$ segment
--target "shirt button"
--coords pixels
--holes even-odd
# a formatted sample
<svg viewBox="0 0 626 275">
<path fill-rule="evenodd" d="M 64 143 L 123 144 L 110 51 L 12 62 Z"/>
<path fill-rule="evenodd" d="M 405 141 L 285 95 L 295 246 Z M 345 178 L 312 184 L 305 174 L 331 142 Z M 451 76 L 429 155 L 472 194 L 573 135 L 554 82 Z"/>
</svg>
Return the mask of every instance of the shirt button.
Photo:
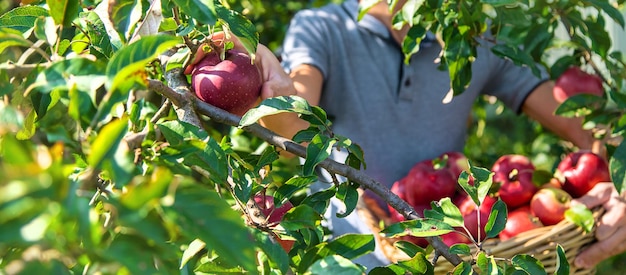
<svg viewBox="0 0 626 275">
<path fill-rule="evenodd" d="M 411 80 L 407 78 L 404 83 L 404 86 L 408 86 L 406 87 L 410 86 L 411 82 Z"/>
</svg>

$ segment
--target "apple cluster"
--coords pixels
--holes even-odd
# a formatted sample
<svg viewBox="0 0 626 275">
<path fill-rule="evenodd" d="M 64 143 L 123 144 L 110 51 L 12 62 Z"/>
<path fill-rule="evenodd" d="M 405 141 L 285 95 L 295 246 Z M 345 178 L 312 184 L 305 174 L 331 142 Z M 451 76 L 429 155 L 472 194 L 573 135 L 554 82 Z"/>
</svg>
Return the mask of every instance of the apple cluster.
<svg viewBox="0 0 626 275">
<path fill-rule="evenodd" d="M 460 152 L 449 152 L 431 160 L 425 160 L 416 164 L 407 175 L 393 184 L 390 190 L 411 205 L 421 215 L 425 209 L 430 209 L 430 201 L 437 201 L 448 196 L 459 209 L 464 219 L 464 224 L 474 240 L 484 239 L 485 235 L 484 227 L 487 222 L 493 205 L 500 198 L 507 206 L 508 213 L 506 226 L 499 234 L 500 240 L 506 240 L 528 230 L 556 224 L 563 220 L 570 201 L 585 194 L 598 183 L 611 180 L 607 162 L 602 157 L 589 151 L 578 151 L 567 154 L 559 163 L 552 179 L 546 183 L 537 183 L 532 180 L 536 168 L 527 156 L 512 154 L 502 156 L 492 165 L 494 187 L 479 208 L 474 202 L 457 184 L 458 178 L 462 171 L 469 170 L 468 159 Z M 463 234 L 464 230 L 459 230 L 441 236 L 444 243 L 451 245 L 457 243 L 471 243 L 470 239 Z M 406 236 L 402 238 L 423 247 L 429 245 L 424 238 Z M 391 222 L 402 222 L 405 218 L 389 206 Z"/>
<path fill-rule="evenodd" d="M 269 195 L 259 193 L 253 196 L 253 200 L 256 205 L 260 211 L 267 225 L 270 229 L 274 229 L 283 219 L 286 213 L 294 207 L 292 203 L 288 201 L 277 207 L 274 202 L 274 197 Z M 277 235 L 276 236 L 278 242 L 285 251 L 289 252 L 293 246 L 295 242 L 294 240 L 284 239 Z"/>
</svg>

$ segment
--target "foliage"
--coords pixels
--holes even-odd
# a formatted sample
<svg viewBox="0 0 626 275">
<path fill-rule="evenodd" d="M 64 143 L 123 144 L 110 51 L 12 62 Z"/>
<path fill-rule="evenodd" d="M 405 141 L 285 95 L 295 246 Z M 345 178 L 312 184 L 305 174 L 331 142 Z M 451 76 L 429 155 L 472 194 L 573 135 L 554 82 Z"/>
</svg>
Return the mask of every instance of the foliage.
<svg viewBox="0 0 626 275">
<path fill-rule="evenodd" d="M 359 146 L 332 132 L 324 110 L 296 97 L 273 98 L 247 113 L 240 122 L 221 112 L 208 113 L 175 84 L 187 81 L 181 73 L 198 44 L 215 30 L 225 30 L 238 37 L 251 53 L 260 42 L 277 51 L 289 19 L 297 10 L 330 2 L 293 0 L 282 6 L 270 1 L 155 0 L 87 1 L 51 1 L 22 1 L 30 3 L 9 9 L 0 16 L 0 150 L 0 270 L 10 274 L 67 274 L 276 273 L 317 273 L 321 270 L 361 274 L 364 268 L 350 261 L 374 249 L 374 237 L 366 234 L 350 234 L 329 241 L 322 214 L 333 196 L 345 203 L 347 215 L 357 207 L 358 186 L 373 184 L 355 172 L 366 166 Z M 564 103 L 558 114 L 584 116 L 585 126 L 598 131 L 599 137 L 620 141 L 609 146 L 612 176 L 619 190 L 624 189 L 626 147 L 619 138 L 624 135 L 625 88 L 624 59 L 621 52 L 611 50 L 611 42 L 604 28 L 607 18 L 623 26 L 624 20 L 615 6 L 603 1 L 560 1 L 545 3 L 503 1 L 408 1 L 395 23 L 412 25 L 411 35 L 403 45 L 408 57 L 415 50 L 427 30 L 437 33 L 445 42 L 443 62 L 450 72 L 455 93 L 461 93 L 472 72 L 468 69 L 478 42 L 493 43 L 494 52 L 523 65 L 546 71 L 554 78 L 569 65 L 583 66 L 603 76 L 607 93 L 604 98 L 573 98 Z M 478 127 L 468 144 L 467 154 L 478 162 L 470 174 L 479 181 L 474 187 L 461 180 L 460 185 L 479 203 L 491 185 L 490 174 L 479 166 L 487 166 L 510 145 L 499 145 L 482 158 L 479 149 L 499 135 L 483 127 L 496 117 L 510 119 L 484 98 L 474 111 Z M 298 142 L 308 142 L 303 165 L 279 159 L 275 144 L 253 130 L 260 117 L 280 112 L 295 112 L 312 125 L 293 139 Z M 389 235 L 407 234 L 437 237 L 459 224 L 456 207 L 444 199 L 425 219 L 414 219 L 384 230 Z M 538 159 L 571 150 L 570 146 L 545 147 L 556 139 L 537 125 L 525 122 L 517 130 L 526 138 L 518 143 L 533 145 L 514 148 Z M 249 201 L 257 193 L 272 194 L 277 205 L 289 200 L 295 204 L 278 227 L 270 226 Z M 413 259 L 370 271 L 396 274 L 433 272 L 426 251 L 404 249 Z M 330 190 L 309 195 L 306 188 L 317 179 L 314 171 L 319 168 L 348 177 L 345 183 L 338 180 Z M 477 269 L 505 271 L 501 260 L 481 252 L 475 256 Z M 487 234 L 494 237 L 502 229 L 504 205 L 497 204 L 488 223 Z M 543 267 L 529 255 L 518 255 L 509 262 L 516 268 L 532 272 Z M 346 167 L 327 164 L 328 151 L 340 147 L 350 152 Z M 565 48 L 569 52 L 550 63 L 546 53 Z M 554 34 L 559 25 L 567 28 L 569 37 L 563 41 Z M 457 267 L 458 274 L 468 274 L 470 266 L 466 261 Z M 196 121 L 180 114 L 196 106 Z M 293 248 L 284 250 L 281 244 L 293 240 Z M 542 160 L 547 171 L 555 160 Z M 402 202 L 390 201 L 397 208 L 407 207 Z M 455 247 L 456 253 L 465 253 L 466 247 Z M 378 1 L 362 1 L 364 8 Z M 482 36 L 489 29 L 492 36 Z"/>
</svg>

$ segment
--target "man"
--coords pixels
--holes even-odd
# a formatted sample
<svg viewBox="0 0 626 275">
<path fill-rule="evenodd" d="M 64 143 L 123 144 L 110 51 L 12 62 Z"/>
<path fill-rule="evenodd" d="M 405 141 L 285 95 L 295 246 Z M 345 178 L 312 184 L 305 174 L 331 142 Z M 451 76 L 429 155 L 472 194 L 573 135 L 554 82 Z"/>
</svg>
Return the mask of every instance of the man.
<svg viewBox="0 0 626 275">
<path fill-rule="evenodd" d="M 587 131 L 582 130 L 580 120 L 563 118 L 552 114 L 558 105 L 552 96 L 553 83 L 545 77 L 536 79 L 527 68 L 517 66 L 492 54 L 487 47 L 479 47 L 477 60 L 472 64 L 473 76 L 470 85 L 462 95 L 451 98 L 448 72 L 438 70 L 437 59 L 441 50 L 440 45 L 431 39 L 422 43 L 419 51 L 405 64 L 400 44 L 408 32 L 407 27 L 398 30 L 391 27 L 391 14 L 384 0 L 371 8 L 362 20 L 357 21 L 358 1 L 350 0 L 338 5 L 333 4 L 317 9 L 301 11 L 292 20 L 283 45 L 282 66 L 268 49 L 260 44 L 257 52 L 257 62 L 265 81 L 261 98 L 295 95 L 305 98 L 311 105 L 319 105 L 326 111 L 333 122 L 333 131 L 351 139 L 362 147 L 365 154 L 368 175 L 388 186 L 406 174 L 412 165 L 424 159 L 432 158 L 448 151 L 462 151 L 467 129 L 466 122 L 475 99 L 482 94 L 495 95 L 514 111 L 523 112 L 563 138 L 572 142 L 580 149 L 599 149 L 598 144 Z M 603 204 L 607 210 L 598 227 L 597 234 L 599 242 L 582 252 L 574 263 L 581 267 L 589 267 L 610 256 L 626 250 L 626 220 L 624 216 L 626 205 L 610 183 L 600 185 L 578 201 L 590 207 Z M 346 233 L 368 233 L 367 227 L 355 213 L 341 220 L 333 214 L 341 209 L 341 202 L 333 201 L 327 214 L 330 228 L 336 236 Z M 290 137 L 309 125 L 294 114 L 280 114 L 262 119 L 265 126 L 286 137 Z M 385 265 L 386 260 L 379 251 L 356 260 L 369 268 Z M 341 162 L 347 155 L 343 152 L 333 152 L 332 158 Z M 330 182 L 329 178 L 322 177 L 322 181 Z M 402 7 L 404 0 L 396 6 Z"/>
</svg>

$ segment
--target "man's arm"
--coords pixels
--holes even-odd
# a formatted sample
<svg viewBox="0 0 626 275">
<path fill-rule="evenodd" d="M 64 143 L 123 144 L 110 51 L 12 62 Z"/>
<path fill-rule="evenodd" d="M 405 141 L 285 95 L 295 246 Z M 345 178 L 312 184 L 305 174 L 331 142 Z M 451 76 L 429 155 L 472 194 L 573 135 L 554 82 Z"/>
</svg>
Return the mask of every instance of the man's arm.
<svg viewBox="0 0 626 275">
<path fill-rule="evenodd" d="M 530 117 L 535 120 L 548 129 L 562 138 L 571 142 L 580 149 L 591 150 L 604 156 L 603 147 L 601 141 L 594 139 L 591 131 L 582 128 L 582 120 L 578 118 L 570 118 L 559 116 L 554 113 L 560 104 L 554 99 L 552 90 L 554 86 L 554 81 L 547 81 L 537 86 L 526 99 L 522 107 L 522 111 Z"/>
<path fill-rule="evenodd" d="M 285 95 L 296 95 L 306 99 L 309 104 L 314 106 L 319 104 L 323 82 L 323 77 L 321 73 L 316 67 L 309 65 L 301 65 L 292 70 L 289 76 L 293 82 L 293 86 L 294 90 L 284 89 L 274 89 L 266 91 L 262 94 L 262 98 L 267 98 Z M 301 119 L 294 113 L 283 113 L 265 117 L 261 119 L 261 124 L 284 137 L 291 138 L 299 131 L 308 128 L 309 123 Z"/>
</svg>

